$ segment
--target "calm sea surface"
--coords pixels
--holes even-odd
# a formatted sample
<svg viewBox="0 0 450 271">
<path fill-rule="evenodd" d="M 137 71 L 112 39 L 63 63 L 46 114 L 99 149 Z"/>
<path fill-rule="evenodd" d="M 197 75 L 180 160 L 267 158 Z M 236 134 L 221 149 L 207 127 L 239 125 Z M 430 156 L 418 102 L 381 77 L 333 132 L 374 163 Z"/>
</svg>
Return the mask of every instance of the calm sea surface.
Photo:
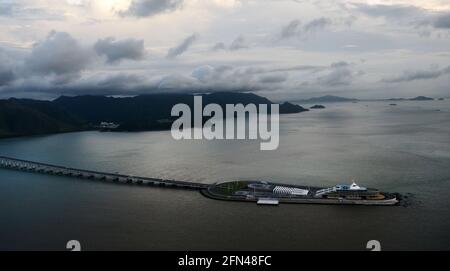
<svg viewBox="0 0 450 271">
<path fill-rule="evenodd" d="M 275 151 L 260 151 L 258 141 L 174 141 L 169 132 L 115 133 L 86 132 L 0 140 L 0 155 L 8 156 L 80 168 L 208 183 L 239 179 L 263 179 L 286 183 L 325 186 L 351 182 L 354 177 L 360 185 L 408 195 L 406 206 L 382 207 L 307 205 L 281 205 L 277 207 L 258 206 L 251 203 L 225 202 L 205 198 L 197 192 L 180 190 L 112 184 L 54 176 L 41 175 L 0 169 L 0 250 L 13 249 L 48 249 L 65 250 L 67 240 L 79 240 L 84 250 L 364 250 L 368 240 L 379 240 L 384 250 L 433 250 L 450 249 L 450 101 L 433 101 L 429 102 L 398 102 L 398 106 L 389 106 L 389 102 L 371 102 L 326 104 L 327 109 L 291 115 L 282 115 L 280 121 L 280 148 Z"/>
</svg>

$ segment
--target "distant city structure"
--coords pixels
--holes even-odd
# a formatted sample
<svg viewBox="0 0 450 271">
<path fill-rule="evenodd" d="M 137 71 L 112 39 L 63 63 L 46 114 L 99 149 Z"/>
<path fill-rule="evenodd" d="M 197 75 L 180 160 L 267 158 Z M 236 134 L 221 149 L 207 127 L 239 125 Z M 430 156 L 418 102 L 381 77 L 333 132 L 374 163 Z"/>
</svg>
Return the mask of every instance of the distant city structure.
<svg viewBox="0 0 450 271">
<path fill-rule="evenodd" d="M 117 129 L 120 125 L 113 122 L 101 122 L 99 127 L 102 129 Z"/>
</svg>

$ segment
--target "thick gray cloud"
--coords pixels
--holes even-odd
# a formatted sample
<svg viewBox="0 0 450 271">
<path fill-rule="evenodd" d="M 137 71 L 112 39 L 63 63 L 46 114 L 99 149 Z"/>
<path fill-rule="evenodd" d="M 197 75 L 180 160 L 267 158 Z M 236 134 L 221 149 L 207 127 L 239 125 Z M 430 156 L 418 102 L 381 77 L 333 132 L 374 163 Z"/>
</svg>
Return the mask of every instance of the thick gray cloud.
<svg viewBox="0 0 450 271">
<path fill-rule="evenodd" d="M 400 19 L 406 17 L 421 17 L 425 14 L 425 10 L 411 5 L 388 5 L 378 4 L 374 5 L 366 4 L 354 4 L 357 10 L 369 16 L 376 17 L 385 17 L 395 19 Z"/>
<path fill-rule="evenodd" d="M 410 5 L 386 5 L 380 4 L 376 5 L 364 4 L 354 4 L 354 7 L 360 12 L 368 16 L 384 18 L 388 20 L 411 25 L 415 27 L 426 26 L 431 26 L 438 29 L 450 29 L 450 12 L 446 11 L 432 11 Z"/>
<path fill-rule="evenodd" d="M 269 75 L 265 75 L 259 78 L 259 82 L 265 84 L 269 84 L 280 83 L 285 82 L 288 78 L 287 74 L 273 74 Z"/>
<path fill-rule="evenodd" d="M 392 83 L 408 82 L 412 81 L 421 80 L 429 80 L 438 78 L 442 76 L 450 74 L 450 66 L 447 67 L 443 69 L 439 69 L 435 68 L 428 70 L 406 71 L 401 75 L 396 77 L 388 78 L 386 78 L 382 80 L 383 82 Z"/>
<path fill-rule="evenodd" d="M 301 23 L 300 20 L 294 20 L 289 23 L 289 24 L 282 28 L 281 34 L 281 38 L 289 38 L 294 36 L 298 34 L 299 28 L 301 27 Z"/>
<path fill-rule="evenodd" d="M 183 4 L 183 0 L 133 0 L 130 5 L 126 11 L 120 12 L 120 15 L 125 16 L 144 17 L 148 17 L 156 15 L 162 13 L 171 12 L 181 8 L 182 4 Z"/>
<path fill-rule="evenodd" d="M 229 47 L 229 50 L 233 50 L 231 51 L 242 49 L 248 48 L 248 45 L 247 45 L 245 40 L 243 36 L 242 35 L 233 40 Z"/>
<path fill-rule="evenodd" d="M 58 32 L 52 31 L 43 42 L 37 44 L 33 49 L 29 57 L 25 61 L 25 69 L 32 74 L 39 74 L 44 75 L 53 74 L 57 75 L 70 74 L 75 74 L 86 68 L 91 61 L 92 57 L 91 51 L 83 46 L 69 34 L 64 32 Z"/>
<path fill-rule="evenodd" d="M 140 86 L 146 79 L 141 76 L 136 74 L 130 73 L 117 73 L 119 74 L 108 75 L 96 80 L 95 78 L 90 81 L 86 82 L 86 87 L 87 89 L 92 86 L 99 91 L 103 91 L 104 93 L 108 93 L 112 88 L 117 93 L 122 92 L 121 95 L 125 92 L 132 91 Z"/>
<path fill-rule="evenodd" d="M 324 17 L 322 17 L 310 21 L 304 25 L 299 21 L 301 20 L 293 20 L 288 24 L 282 28 L 281 33 L 280 35 L 281 39 L 289 38 L 297 36 L 298 37 L 305 35 L 309 33 L 313 33 L 321 30 L 333 24 L 332 20 L 329 19 Z"/>
<path fill-rule="evenodd" d="M 187 50 L 188 50 L 191 45 L 197 40 L 197 36 L 196 34 L 192 34 L 192 35 L 183 40 L 180 44 L 175 47 L 169 49 L 169 50 L 166 57 L 169 58 L 174 58 L 182 54 Z"/>
<path fill-rule="evenodd" d="M 351 64 L 345 61 L 341 61 L 333 63 L 329 66 L 332 68 L 343 68 L 351 66 Z"/>
<path fill-rule="evenodd" d="M 450 13 L 446 13 L 444 14 L 438 15 L 433 22 L 433 26 L 437 28 L 439 28 L 450 29 Z"/>
<path fill-rule="evenodd" d="M 227 46 L 225 43 L 221 42 L 216 43 L 212 48 L 212 51 L 228 50 L 232 51 L 249 48 L 249 47 L 245 38 L 241 35 L 240 35 L 232 41 L 228 47 Z"/>
<path fill-rule="evenodd" d="M 249 67 L 243 68 L 224 65 L 216 66 L 204 65 L 194 69 L 190 75 L 172 74 L 161 79 L 157 87 L 158 89 L 180 91 L 206 92 L 223 91 L 257 91 L 265 89 L 270 89 L 284 83 L 287 79 L 288 75 L 285 73 L 280 73 L 272 74 L 272 70 L 256 67 Z"/>
<path fill-rule="evenodd" d="M 1 66 L 1 63 L 0 65 L 0 87 L 3 86 L 7 85 L 15 79 L 14 75 L 12 71 L 6 67 Z"/>
<path fill-rule="evenodd" d="M 178 78 L 168 78 L 164 82 L 170 81 L 174 87 L 175 82 L 184 82 L 179 86 L 185 86 L 188 81 L 191 87 L 196 85 L 197 89 L 205 89 L 209 91 L 219 90 L 223 91 L 228 90 L 240 91 L 238 90 L 273 90 L 273 88 L 283 87 L 283 84 L 288 83 L 289 76 L 289 72 L 294 72 L 299 71 L 313 74 L 317 72 L 338 68 L 338 63 L 335 68 L 328 66 L 304 66 L 300 65 L 296 66 L 281 67 L 261 66 L 237 67 L 226 65 L 214 66 L 206 65 L 198 67 L 192 71 L 189 81 L 185 76 L 182 81 Z M 197 79 L 192 82 L 192 78 Z"/>
<path fill-rule="evenodd" d="M 14 73 L 12 69 L 13 64 L 10 58 L 5 54 L 1 48 L 0 49 L 0 87 L 7 85 L 13 81 L 14 81 L 15 77 Z"/>
<path fill-rule="evenodd" d="M 197 69 L 197 73 L 193 72 L 193 76 L 203 82 L 211 85 L 215 85 L 223 89 L 252 89 L 259 90 L 271 87 L 275 84 L 280 84 L 287 81 L 288 77 L 288 73 L 273 69 L 263 67 L 253 66 L 243 68 L 228 66 L 220 66 L 212 68 L 201 68 Z M 198 71 L 202 71 L 203 77 L 198 76 Z"/>
<path fill-rule="evenodd" d="M 308 71 L 313 73 L 325 70 L 329 67 L 325 66 L 307 65 L 298 65 L 296 66 L 287 67 L 281 68 L 274 68 L 267 71 L 270 72 L 285 72 L 298 71 L 303 72 Z"/>
<path fill-rule="evenodd" d="M 196 68 L 192 71 L 191 76 L 197 79 L 202 82 L 206 82 L 211 79 L 211 77 L 218 74 L 213 67 L 208 65 L 204 65 Z"/>
<path fill-rule="evenodd" d="M 97 54 L 102 56 L 106 56 L 107 63 L 113 63 L 118 62 L 125 59 L 136 60 L 140 60 L 144 58 L 145 55 L 144 40 L 128 39 L 116 41 L 112 36 L 108 38 L 98 40 L 94 46 L 94 48 Z"/>
<path fill-rule="evenodd" d="M 314 32 L 325 28 L 326 27 L 332 24 L 331 20 L 323 17 L 321 18 L 315 19 L 306 24 L 303 28 L 303 32 L 306 33 Z"/>
<path fill-rule="evenodd" d="M 117 71 L 107 71 L 91 73 L 85 73 L 77 77 L 77 80 L 70 80 L 57 84 L 56 80 L 63 80 L 66 75 L 58 76 L 37 76 L 17 79 L 16 82 L 7 86 L 0 87 L 0 96 L 8 96 L 12 94 L 17 97 L 29 97 L 34 96 L 38 98 L 41 96 L 47 99 L 57 97 L 61 95 L 133 95 L 149 93 L 153 91 L 157 90 L 154 80 L 149 78 L 148 74 L 144 73 L 127 72 Z"/>
<path fill-rule="evenodd" d="M 332 87 L 346 86 L 351 84 L 354 78 L 354 74 L 351 68 L 351 64 L 346 62 L 342 61 L 340 62 L 330 64 L 330 72 L 323 76 L 317 77 L 317 84 Z"/>
<path fill-rule="evenodd" d="M 212 48 L 213 51 L 224 50 L 226 49 L 226 45 L 222 42 L 219 42 L 215 44 Z"/>
</svg>

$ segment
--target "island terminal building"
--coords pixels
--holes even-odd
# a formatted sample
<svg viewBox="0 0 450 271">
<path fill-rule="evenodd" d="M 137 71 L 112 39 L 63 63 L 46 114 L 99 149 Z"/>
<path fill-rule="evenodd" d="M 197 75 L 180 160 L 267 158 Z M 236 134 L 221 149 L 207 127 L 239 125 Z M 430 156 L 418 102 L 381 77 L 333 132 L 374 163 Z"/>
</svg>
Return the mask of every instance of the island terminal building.
<svg viewBox="0 0 450 271">
<path fill-rule="evenodd" d="M 297 187 L 278 185 L 273 185 L 263 182 L 259 182 L 257 183 L 252 183 L 248 184 L 249 191 L 246 192 L 250 193 L 253 192 L 267 194 L 271 194 L 278 197 L 307 196 L 316 198 L 343 199 L 357 199 L 361 200 L 368 199 L 384 199 L 384 196 L 375 189 L 368 189 L 364 187 L 361 187 L 354 182 L 350 185 L 343 184 L 337 185 L 333 187 L 321 189 L 314 189 L 306 187 L 301 188 Z"/>
<path fill-rule="evenodd" d="M 229 182 L 221 183 L 211 186 L 206 192 L 206 196 L 219 199 L 255 201 L 259 204 L 276 205 L 280 202 L 305 203 L 330 203 L 376 205 L 393 205 L 398 203 L 396 195 L 382 192 L 376 189 L 361 187 L 354 182 L 349 185 L 345 184 L 341 184 L 326 188 L 279 184 L 270 183 L 263 181 L 239 181 L 235 182 Z"/>
</svg>

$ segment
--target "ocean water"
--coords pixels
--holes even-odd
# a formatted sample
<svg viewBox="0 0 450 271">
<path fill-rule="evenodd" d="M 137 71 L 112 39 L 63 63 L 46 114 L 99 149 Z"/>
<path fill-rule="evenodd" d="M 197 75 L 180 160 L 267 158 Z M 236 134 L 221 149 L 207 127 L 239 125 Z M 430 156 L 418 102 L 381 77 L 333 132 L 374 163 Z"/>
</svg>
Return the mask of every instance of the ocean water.
<svg viewBox="0 0 450 271">
<path fill-rule="evenodd" d="M 449 250 L 450 244 L 450 101 L 429 101 L 419 102 L 405 101 L 391 107 L 388 102 L 368 102 L 325 104 L 327 109 L 289 115 L 282 115 L 280 119 L 280 147 L 274 151 L 260 151 L 259 142 L 244 140 L 222 141 L 187 140 L 175 141 L 169 131 L 129 133 L 84 132 L 0 140 L 0 155 L 8 156 L 80 168 L 208 183 L 240 179 L 261 179 L 285 183 L 325 186 L 351 182 L 354 178 L 358 184 L 390 192 L 399 192 L 407 197 L 402 205 L 391 207 L 303 205 L 258 206 L 252 203 L 215 201 L 204 197 L 199 192 L 106 183 L 55 176 L 50 176 L 0 169 L 0 250 L 64 250 L 68 240 L 79 240 L 84 250 L 365 250 L 367 240 L 379 240 L 383 250 Z"/>
</svg>

